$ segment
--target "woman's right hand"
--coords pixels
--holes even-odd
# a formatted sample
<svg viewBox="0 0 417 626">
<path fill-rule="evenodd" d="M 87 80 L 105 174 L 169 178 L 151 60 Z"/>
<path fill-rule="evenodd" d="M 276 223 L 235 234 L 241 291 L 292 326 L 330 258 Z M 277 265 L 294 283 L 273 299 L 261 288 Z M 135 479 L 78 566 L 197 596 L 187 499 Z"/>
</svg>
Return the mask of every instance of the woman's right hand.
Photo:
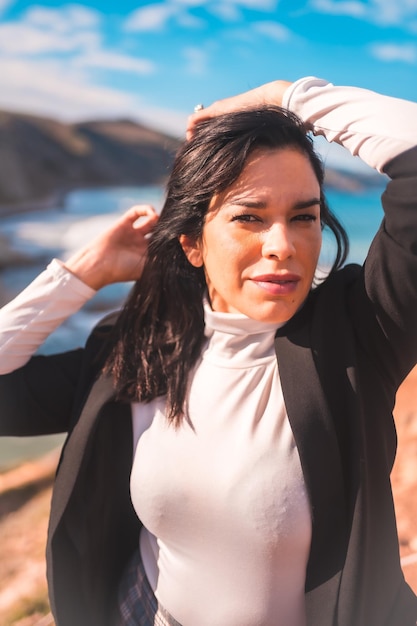
<svg viewBox="0 0 417 626">
<path fill-rule="evenodd" d="M 188 140 L 192 137 L 195 127 L 201 122 L 222 114 L 259 106 L 272 105 L 281 106 L 284 92 L 292 83 L 284 80 L 276 80 L 238 95 L 217 101 L 207 107 L 200 110 L 189 116 L 186 135 Z"/>
<path fill-rule="evenodd" d="M 151 205 L 137 205 L 130 209 L 109 228 L 69 258 L 65 263 L 65 267 L 89 286 L 97 290 L 111 283 L 122 282 L 137 280 L 142 273 L 144 258 L 148 243 L 148 236 L 152 231 L 159 217 Z"/>
</svg>

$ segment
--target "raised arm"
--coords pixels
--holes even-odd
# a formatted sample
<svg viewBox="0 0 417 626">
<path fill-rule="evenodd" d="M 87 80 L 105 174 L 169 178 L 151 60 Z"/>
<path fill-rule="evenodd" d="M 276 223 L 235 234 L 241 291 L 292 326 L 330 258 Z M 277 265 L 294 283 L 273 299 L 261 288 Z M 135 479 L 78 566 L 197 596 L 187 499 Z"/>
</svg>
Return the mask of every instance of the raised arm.
<svg viewBox="0 0 417 626">
<path fill-rule="evenodd" d="M 337 86 L 325 80 L 313 77 L 305 77 L 293 83 L 280 80 L 271 82 L 236 96 L 220 100 L 190 116 L 187 131 L 190 136 L 197 124 L 212 117 L 235 110 L 271 104 L 285 107 L 297 114 L 316 135 L 323 135 L 328 141 L 340 143 L 353 154 L 358 156 L 369 165 L 381 172 L 389 161 L 414 146 L 417 135 L 417 103 L 385 96 L 363 88 L 344 86 Z"/>
<path fill-rule="evenodd" d="M 143 262 L 147 247 L 147 237 L 151 232 L 158 218 L 154 208 L 149 205 L 137 205 L 128 210 L 115 224 L 71 257 L 65 264 L 67 269 L 92 288 L 97 290 L 109 284 L 136 280 L 140 277 L 143 266 Z"/>
<path fill-rule="evenodd" d="M 20 294 L 0 310 L 0 374 L 7 374 L 26 364 L 30 358 L 54 330 L 66 319 L 76 312 L 95 294 L 97 289 L 111 283 L 135 280 L 140 276 L 147 245 L 147 238 L 157 219 L 154 209 L 148 205 L 140 205 L 129 210 L 107 230 L 82 249 L 74 254 L 65 264 L 55 260 Z"/>
<path fill-rule="evenodd" d="M 325 80 L 312 77 L 303 78 L 288 86 L 282 97 L 282 105 L 300 116 L 316 135 L 323 135 L 328 141 L 342 144 L 353 156 L 358 156 L 369 165 L 382 173 L 386 164 L 400 154 L 415 146 L 417 137 L 417 103 L 382 95 L 367 89 L 347 86 L 337 86 Z"/>
</svg>

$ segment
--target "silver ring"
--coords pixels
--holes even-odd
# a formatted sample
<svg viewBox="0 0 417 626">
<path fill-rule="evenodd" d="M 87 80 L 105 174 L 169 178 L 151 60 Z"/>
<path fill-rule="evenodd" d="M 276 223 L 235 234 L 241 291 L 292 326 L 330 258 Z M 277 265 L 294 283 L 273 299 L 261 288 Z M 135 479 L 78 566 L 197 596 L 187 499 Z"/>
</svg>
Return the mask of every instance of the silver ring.
<svg viewBox="0 0 417 626">
<path fill-rule="evenodd" d="M 196 113 L 204 109 L 204 105 L 200 103 L 198 104 L 194 107 L 194 112 Z"/>
</svg>

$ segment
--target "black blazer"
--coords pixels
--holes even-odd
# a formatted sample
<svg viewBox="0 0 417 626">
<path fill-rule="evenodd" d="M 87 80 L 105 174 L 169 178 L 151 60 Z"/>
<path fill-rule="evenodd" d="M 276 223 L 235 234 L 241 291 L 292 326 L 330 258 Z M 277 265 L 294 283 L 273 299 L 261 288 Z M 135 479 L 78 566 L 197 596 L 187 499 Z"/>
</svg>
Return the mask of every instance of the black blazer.
<svg viewBox="0 0 417 626">
<path fill-rule="evenodd" d="M 309 626 L 415 626 L 417 619 L 417 599 L 405 582 L 400 565 L 395 519 L 389 476 L 395 456 L 396 437 L 392 414 L 397 388 L 417 360 L 417 148 L 394 159 L 385 170 L 392 179 L 383 196 L 385 218 L 375 238 L 364 267 L 349 266 L 331 276 L 311 293 L 303 309 L 277 333 L 275 343 L 286 408 L 298 448 L 311 505 L 313 530 L 306 580 L 307 617 Z M 26 435 L 69 431 L 58 469 L 53 495 L 47 552 L 48 576 L 51 604 L 57 626 L 110 626 L 117 584 L 130 553 L 137 548 L 140 525 L 130 502 L 129 478 L 132 461 L 132 436 L 130 406 L 116 401 L 111 380 L 100 373 L 112 320 L 106 320 L 94 330 L 85 348 L 54 356 L 32 358 L 27 365 L 0 378 L 0 433 Z"/>
</svg>

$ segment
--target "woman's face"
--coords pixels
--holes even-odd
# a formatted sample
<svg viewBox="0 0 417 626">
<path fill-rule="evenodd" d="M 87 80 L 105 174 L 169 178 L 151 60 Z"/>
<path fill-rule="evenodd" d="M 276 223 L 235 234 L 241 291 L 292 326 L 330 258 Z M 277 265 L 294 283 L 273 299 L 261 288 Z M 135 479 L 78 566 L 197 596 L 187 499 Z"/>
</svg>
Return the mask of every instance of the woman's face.
<svg viewBox="0 0 417 626">
<path fill-rule="evenodd" d="M 259 150 L 252 154 L 240 176 L 227 190 L 213 197 L 208 210 L 201 238 L 195 242 L 183 235 L 180 240 L 189 261 L 196 267 L 203 265 L 210 299 L 213 310 L 223 312 L 240 312 L 256 320 L 280 324 L 289 320 L 301 306 L 310 291 L 321 247 L 320 200 L 320 187 L 313 169 L 307 157 L 293 148 L 274 150 Z"/>
</svg>

